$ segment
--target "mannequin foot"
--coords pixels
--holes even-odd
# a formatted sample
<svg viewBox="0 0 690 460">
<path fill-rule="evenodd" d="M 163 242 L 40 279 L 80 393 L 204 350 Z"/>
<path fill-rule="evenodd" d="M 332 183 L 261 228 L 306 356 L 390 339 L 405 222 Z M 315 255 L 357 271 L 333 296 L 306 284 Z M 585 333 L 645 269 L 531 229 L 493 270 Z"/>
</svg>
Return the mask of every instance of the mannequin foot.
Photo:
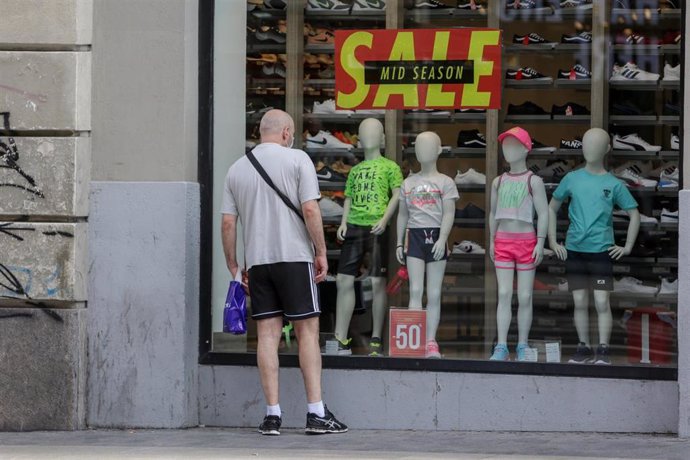
<svg viewBox="0 0 690 460">
<path fill-rule="evenodd" d="M 369 357 L 383 356 L 383 348 L 381 339 L 378 337 L 372 337 L 369 343 Z"/>
<path fill-rule="evenodd" d="M 491 355 L 490 360 L 495 361 L 510 361 L 510 356 L 508 348 L 506 344 L 497 344 L 494 349 L 492 356 Z"/>
<path fill-rule="evenodd" d="M 569 359 L 568 363 L 583 364 L 590 363 L 594 361 L 594 354 L 591 348 L 587 346 L 584 342 L 580 342 L 577 347 L 576 353 Z"/>
<path fill-rule="evenodd" d="M 440 353 L 440 350 L 438 344 L 434 339 L 427 341 L 426 348 L 426 358 L 432 358 L 439 359 L 442 357 Z"/>
<path fill-rule="evenodd" d="M 609 346 L 605 344 L 600 344 L 597 349 L 596 356 L 594 363 L 597 364 L 610 365 L 611 363 L 609 355 Z"/>
<path fill-rule="evenodd" d="M 336 338 L 336 339 L 338 343 L 338 350 L 337 354 L 343 356 L 348 356 L 352 354 L 351 345 L 352 339 L 347 339 L 344 341 L 339 340 L 341 339 Z"/>
<path fill-rule="evenodd" d="M 522 362 L 526 361 L 526 350 L 529 348 L 527 344 L 523 343 L 519 343 L 516 348 L 516 356 L 517 361 Z"/>
</svg>

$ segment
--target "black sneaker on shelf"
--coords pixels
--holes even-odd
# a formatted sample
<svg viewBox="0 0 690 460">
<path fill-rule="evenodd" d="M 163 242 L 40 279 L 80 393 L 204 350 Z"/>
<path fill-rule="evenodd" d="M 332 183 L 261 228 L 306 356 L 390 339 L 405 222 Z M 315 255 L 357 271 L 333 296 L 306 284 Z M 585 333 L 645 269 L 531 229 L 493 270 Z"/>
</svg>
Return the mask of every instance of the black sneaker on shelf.
<svg viewBox="0 0 690 460">
<path fill-rule="evenodd" d="M 472 203 L 468 203 L 464 208 L 460 209 L 456 209 L 455 214 L 455 218 L 472 219 L 485 219 L 485 211 Z"/>
<path fill-rule="evenodd" d="M 336 172 L 328 166 L 324 166 L 316 172 L 317 177 L 319 181 L 338 182 L 344 182 L 347 180 L 346 176 Z"/>
<path fill-rule="evenodd" d="M 609 353 L 609 346 L 604 344 L 600 344 L 597 349 L 596 356 L 595 361 L 594 359 L 594 364 L 599 364 L 610 365 L 611 363 Z"/>
<path fill-rule="evenodd" d="M 543 44 L 553 44 L 553 42 L 548 41 L 539 35 L 535 33 L 530 33 L 526 35 L 513 35 L 513 43 L 516 44 L 528 45 Z"/>
<path fill-rule="evenodd" d="M 462 130 L 458 133 L 457 146 L 461 148 L 486 148 L 486 140 L 483 134 L 477 129 L 471 130 Z"/>
<path fill-rule="evenodd" d="M 645 115 L 651 113 L 646 113 L 636 105 L 630 101 L 624 101 L 620 102 L 613 102 L 611 105 L 611 113 L 615 115 L 625 115 L 636 116 Z"/>
<path fill-rule="evenodd" d="M 286 44 L 286 34 L 281 32 L 275 27 L 266 27 L 256 30 L 254 35 L 257 41 L 262 42 L 270 41 L 279 44 Z"/>
<path fill-rule="evenodd" d="M 565 150 L 581 150 L 582 148 L 582 144 L 581 140 L 575 139 L 570 140 L 562 139 L 561 138 L 559 148 Z"/>
<path fill-rule="evenodd" d="M 576 352 L 569 360 L 568 363 L 583 364 L 590 363 L 594 360 L 594 356 L 593 352 L 591 348 L 586 346 L 586 343 L 580 342 L 577 347 Z"/>
<path fill-rule="evenodd" d="M 584 31 L 577 34 L 571 35 L 562 35 L 561 39 L 561 43 L 566 44 L 592 44 L 592 36 L 591 32 Z"/>
<path fill-rule="evenodd" d="M 532 139 L 532 150 L 537 150 L 552 149 L 552 147 L 546 145 L 533 138 Z"/>
<path fill-rule="evenodd" d="M 572 102 L 568 102 L 562 106 L 552 105 L 552 115 L 570 116 L 579 115 L 590 115 L 590 111 L 585 107 L 581 105 Z"/>
<path fill-rule="evenodd" d="M 509 80 L 550 80 L 550 78 L 544 75 L 529 67 L 517 69 L 510 69 L 506 70 L 505 78 Z"/>
<path fill-rule="evenodd" d="M 310 434 L 319 434 L 340 433 L 348 432 L 348 427 L 344 424 L 336 419 L 334 415 L 330 412 L 326 406 L 324 406 L 325 412 L 324 418 L 312 413 L 307 413 L 307 419 L 305 433 Z"/>
<path fill-rule="evenodd" d="M 517 105 L 509 104 L 508 107 L 508 115 L 546 115 L 550 114 L 542 108 L 536 104 L 529 101 L 527 101 L 522 104 Z"/>
<path fill-rule="evenodd" d="M 369 343 L 369 356 L 374 357 L 379 356 L 383 356 L 383 347 L 381 339 L 378 337 L 372 337 Z"/>
<path fill-rule="evenodd" d="M 580 64 L 576 64 L 569 70 L 558 70 L 558 79 L 578 80 L 582 80 L 591 79 L 591 72 L 584 67 Z"/>
<path fill-rule="evenodd" d="M 280 429 L 282 421 L 281 417 L 272 415 L 267 415 L 262 422 L 259 427 L 258 431 L 263 435 L 270 435 L 275 436 L 280 435 Z"/>
</svg>

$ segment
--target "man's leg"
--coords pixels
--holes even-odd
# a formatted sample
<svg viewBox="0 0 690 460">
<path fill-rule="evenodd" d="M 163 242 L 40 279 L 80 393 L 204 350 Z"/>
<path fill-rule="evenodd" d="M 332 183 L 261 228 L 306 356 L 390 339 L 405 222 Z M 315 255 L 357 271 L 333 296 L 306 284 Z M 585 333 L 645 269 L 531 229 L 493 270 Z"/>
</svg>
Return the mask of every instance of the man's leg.
<svg viewBox="0 0 690 460">
<path fill-rule="evenodd" d="M 279 404 L 279 367 L 278 352 L 279 344 L 281 339 L 283 320 L 282 316 L 257 320 L 258 344 L 257 349 L 257 359 L 261 381 L 267 405 L 272 406 Z"/>
<path fill-rule="evenodd" d="M 299 359 L 300 366 L 303 376 L 308 403 L 317 403 L 322 400 L 321 389 L 321 371 L 322 367 L 319 343 L 319 317 L 313 317 L 302 320 L 294 320 L 293 324 L 298 341 Z"/>
</svg>

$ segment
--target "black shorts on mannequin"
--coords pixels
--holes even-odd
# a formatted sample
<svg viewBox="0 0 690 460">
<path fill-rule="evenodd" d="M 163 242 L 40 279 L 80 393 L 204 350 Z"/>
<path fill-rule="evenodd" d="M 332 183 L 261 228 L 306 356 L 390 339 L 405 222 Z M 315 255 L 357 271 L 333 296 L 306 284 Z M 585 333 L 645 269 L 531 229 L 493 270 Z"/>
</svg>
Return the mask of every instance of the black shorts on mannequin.
<svg viewBox="0 0 690 460">
<path fill-rule="evenodd" d="M 314 267 L 312 263 L 304 262 L 287 262 L 283 263 L 256 265 L 251 267 L 248 273 L 251 302 L 252 319 L 258 320 L 280 316 L 293 320 L 305 319 L 321 315 L 318 292 L 314 277 Z"/>
<path fill-rule="evenodd" d="M 569 291 L 584 289 L 611 291 L 613 290 L 613 263 L 608 252 L 592 253 L 586 253 L 569 250 L 566 261 L 566 273 Z"/>
<path fill-rule="evenodd" d="M 347 230 L 338 265 L 338 273 L 358 277 L 361 275 L 360 269 L 366 258 L 369 275 L 375 277 L 385 277 L 387 273 L 386 246 L 388 230 L 378 236 L 371 233 L 371 227 L 347 224 Z"/>
<path fill-rule="evenodd" d="M 406 239 L 405 252 L 406 256 L 420 259 L 427 263 L 436 262 L 432 251 L 434 244 L 438 241 L 440 234 L 440 228 L 415 228 L 406 230 Z M 448 254 L 447 248 L 443 256 L 440 260 L 447 260 Z"/>
</svg>

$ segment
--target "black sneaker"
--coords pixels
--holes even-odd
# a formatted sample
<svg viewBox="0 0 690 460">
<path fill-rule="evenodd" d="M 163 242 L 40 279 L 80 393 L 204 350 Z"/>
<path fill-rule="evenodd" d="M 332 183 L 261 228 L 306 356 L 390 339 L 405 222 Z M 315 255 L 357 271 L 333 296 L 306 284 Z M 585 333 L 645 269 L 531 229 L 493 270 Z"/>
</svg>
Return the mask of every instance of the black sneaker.
<svg viewBox="0 0 690 460">
<path fill-rule="evenodd" d="M 581 105 L 572 102 L 568 102 L 562 106 L 552 105 L 552 115 L 568 116 L 581 115 L 590 115 L 590 111 L 585 107 Z"/>
<path fill-rule="evenodd" d="M 308 413 L 305 431 L 306 434 L 317 434 L 340 433 L 348 432 L 348 427 L 344 424 L 336 419 L 334 415 L 324 406 L 325 413 L 324 417 L 320 417 L 313 413 Z"/>
<path fill-rule="evenodd" d="M 280 429 L 282 421 L 281 417 L 272 415 L 267 415 L 262 422 L 259 427 L 258 431 L 263 435 L 270 435 L 275 436 L 280 435 Z"/>
<path fill-rule="evenodd" d="M 611 363 L 609 355 L 609 346 L 604 344 L 600 344 L 597 349 L 596 355 L 596 359 L 594 360 L 594 364 L 610 365 Z"/>
<path fill-rule="evenodd" d="M 644 115 L 648 114 L 631 101 L 624 101 L 620 102 L 612 102 L 611 107 L 611 113 L 615 115 L 624 115 L 637 116 Z"/>
<path fill-rule="evenodd" d="M 536 104 L 529 101 L 527 101 L 522 104 L 517 105 L 509 104 L 508 107 L 508 115 L 548 115 L 548 113 L 542 108 Z"/>
<path fill-rule="evenodd" d="M 576 139 L 569 140 L 561 139 L 560 142 L 560 149 L 569 150 L 581 150 L 582 148 L 582 143 L 580 140 Z"/>
<path fill-rule="evenodd" d="M 486 148 L 486 140 L 483 134 L 477 129 L 471 130 L 461 130 L 458 134 L 457 146 L 461 148 Z"/>
<path fill-rule="evenodd" d="M 515 70 L 511 69 L 506 70 L 505 78 L 511 80 L 550 80 L 550 78 L 544 75 L 529 67 L 526 67 Z"/>
<path fill-rule="evenodd" d="M 561 39 L 561 43 L 568 44 L 592 44 L 592 36 L 591 32 L 584 31 L 574 35 L 562 35 Z"/>
<path fill-rule="evenodd" d="M 369 356 L 374 357 L 383 355 L 383 347 L 381 339 L 377 337 L 372 337 L 369 343 Z"/>
<path fill-rule="evenodd" d="M 579 80 L 591 79 L 591 72 L 584 67 L 580 64 L 576 64 L 569 70 L 558 70 L 558 79 Z"/>
<path fill-rule="evenodd" d="M 485 218 L 485 211 L 472 203 L 468 203 L 464 208 L 460 209 L 456 209 L 455 214 L 455 218 L 472 219 L 481 219 Z"/>
<path fill-rule="evenodd" d="M 352 354 L 351 345 L 352 340 L 351 338 L 344 341 L 344 342 L 339 339 L 336 338 L 336 339 L 338 343 L 338 349 L 337 354 L 339 355 L 348 356 Z"/>
<path fill-rule="evenodd" d="M 336 172 L 327 166 L 324 166 L 316 172 L 317 177 L 319 181 L 338 182 L 344 182 L 348 179 L 343 175 Z"/>
<path fill-rule="evenodd" d="M 670 103 L 665 103 L 664 105 L 662 114 L 664 115 L 679 116 L 680 114 L 680 106 L 676 104 Z"/>
<path fill-rule="evenodd" d="M 535 33 L 530 33 L 526 35 L 513 35 L 513 43 L 516 44 L 528 45 L 543 44 L 553 44 L 553 42 L 548 41 L 539 35 Z"/>
<path fill-rule="evenodd" d="M 568 363 L 582 364 L 591 363 L 594 359 L 594 355 L 591 348 L 586 346 L 586 343 L 580 342 L 577 347 L 576 352 L 569 360 Z"/>
</svg>

